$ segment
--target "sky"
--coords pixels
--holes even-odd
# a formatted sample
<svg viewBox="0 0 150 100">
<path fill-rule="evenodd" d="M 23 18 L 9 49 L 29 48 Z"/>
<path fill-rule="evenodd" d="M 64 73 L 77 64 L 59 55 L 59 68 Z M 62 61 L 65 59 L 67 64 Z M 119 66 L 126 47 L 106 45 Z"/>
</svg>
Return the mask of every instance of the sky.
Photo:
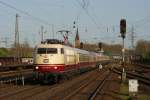
<svg viewBox="0 0 150 100">
<path fill-rule="evenodd" d="M 122 39 L 119 37 L 120 33 L 120 21 L 122 18 L 126 19 L 127 25 L 127 31 L 125 41 L 125 46 L 130 48 L 131 44 L 131 30 L 133 26 L 134 32 L 134 38 L 135 42 L 142 39 L 149 41 L 150 35 L 150 0 L 0 0 L 0 47 L 6 47 L 4 46 L 10 47 L 14 43 L 15 31 L 15 26 L 16 14 L 20 15 L 18 19 L 19 29 L 19 38 L 21 43 L 28 41 L 32 47 L 41 42 L 41 36 L 40 31 L 42 25 L 44 28 L 44 39 L 51 38 L 63 39 L 61 34 L 57 31 L 64 30 L 69 30 L 70 32 L 69 37 L 69 41 L 73 43 L 75 36 L 76 29 L 78 26 L 80 38 L 81 42 L 92 43 L 102 42 L 110 44 L 121 44 Z M 7 40 L 7 45 L 3 42 Z M 75 29 L 73 27 L 75 21 Z"/>
</svg>

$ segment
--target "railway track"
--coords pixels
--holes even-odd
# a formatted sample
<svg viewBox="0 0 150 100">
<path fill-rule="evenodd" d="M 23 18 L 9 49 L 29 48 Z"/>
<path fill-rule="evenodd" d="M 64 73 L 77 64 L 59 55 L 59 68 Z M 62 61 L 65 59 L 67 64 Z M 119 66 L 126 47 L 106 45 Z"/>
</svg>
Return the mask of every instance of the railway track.
<svg viewBox="0 0 150 100">
<path fill-rule="evenodd" d="M 1 80 L 3 78 L 9 77 L 13 77 L 16 76 L 29 74 L 33 72 L 33 69 L 22 69 L 24 70 L 11 71 L 0 72 L 0 76 Z"/>
<path fill-rule="evenodd" d="M 98 76 L 94 75 L 96 76 L 92 78 L 94 79 L 89 80 L 89 83 L 85 84 L 84 84 L 74 91 L 72 92 L 64 98 L 62 99 L 65 100 L 102 100 L 107 97 L 109 99 L 114 100 L 118 99 L 117 95 L 115 95 L 111 93 L 110 93 L 108 88 L 110 85 L 110 83 L 114 77 L 114 73 L 110 72 L 112 71 L 106 70 L 108 71 L 98 72 L 100 73 L 96 75 Z M 115 81 L 114 79 L 113 81 Z M 105 100 L 107 100 L 106 98 Z"/>
<path fill-rule="evenodd" d="M 30 79 L 30 81 L 33 80 L 33 69 L 23 69 L 25 70 L 13 71 L 0 72 L 0 87 L 3 88 L 6 86 L 3 84 L 11 84 L 9 85 L 13 84 L 18 85 L 23 85 L 24 87 L 25 83 L 29 82 Z"/>
<path fill-rule="evenodd" d="M 14 65 L 10 65 L 4 66 L 0 66 L 0 72 L 13 71 L 24 69 L 33 69 L 35 67 L 31 64 L 18 64 Z"/>
<path fill-rule="evenodd" d="M 0 100 L 13 100 L 11 99 L 18 100 L 32 100 L 36 99 L 41 100 L 50 100 L 48 99 L 57 100 L 66 100 L 71 99 L 75 100 L 79 98 L 77 97 L 81 97 L 82 99 L 83 100 L 92 100 L 93 96 L 91 96 L 95 94 L 95 92 L 99 90 L 98 87 L 100 87 L 100 91 L 102 88 L 102 93 L 98 92 L 96 93 L 96 98 L 99 97 L 97 98 L 102 98 L 103 95 L 105 91 L 104 86 L 107 88 L 107 86 L 105 83 L 105 81 L 108 85 L 110 79 L 108 77 L 112 76 L 108 70 L 109 69 L 102 69 L 101 71 L 96 69 L 96 70 L 91 71 L 73 78 L 74 79 L 66 80 L 65 82 L 57 84 L 51 85 L 41 85 L 37 84 L 33 85 L 25 85 L 24 87 L 20 86 L 8 87 L 2 89 L 3 93 L 0 93 Z M 100 94 L 100 97 L 98 96 L 97 95 L 97 93 Z"/>
<path fill-rule="evenodd" d="M 66 96 L 71 93 L 75 90 L 79 88 L 81 86 L 89 81 L 89 77 L 94 75 L 95 74 L 94 72 L 96 71 L 90 71 L 92 72 L 88 72 L 88 76 L 87 73 L 84 74 L 77 77 L 77 80 L 75 76 L 75 80 L 70 80 L 67 82 L 51 90 L 40 94 L 36 96 L 29 99 L 30 100 L 34 99 L 39 98 L 47 100 L 51 99 L 58 100 L 62 99 Z"/>
<path fill-rule="evenodd" d="M 119 98 L 115 95 L 111 93 L 110 92 L 111 96 L 109 94 L 108 89 L 109 91 L 108 87 L 110 86 L 110 80 L 111 82 L 114 77 L 114 73 L 113 73 L 107 69 L 108 70 L 104 70 L 100 72 L 98 72 L 94 75 L 96 76 L 91 77 L 91 79 L 90 79 L 85 83 L 80 86 L 73 91 L 72 91 L 67 95 L 62 98 L 62 100 L 101 100 L 106 97 L 109 97 L 109 100 L 111 97 L 111 100 L 112 100 L 113 97 L 113 100 L 115 100 Z"/>
<path fill-rule="evenodd" d="M 88 100 L 93 100 L 97 94 L 100 90 L 100 88 L 101 90 L 104 84 L 105 84 L 106 80 L 110 75 L 110 74 L 109 70 L 108 72 L 102 72 L 101 75 L 105 75 L 103 77 L 99 77 L 99 75 L 98 74 L 90 80 L 85 84 L 84 84 L 80 86 L 78 87 L 80 88 L 78 88 L 72 92 L 64 98 L 62 99 L 65 100 L 72 100 L 73 99 L 74 100 L 80 98 L 81 100 L 81 98 L 85 99 L 86 98 Z M 94 83 L 96 87 L 94 88 L 96 89 L 91 88 L 93 89 L 89 92 L 89 95 L 85 95 L 81 96 L 82 92 L 83 89 L 84 91 L 84 89 L 89 87 L 90 85 L 91 87 L 91 83 L 94 87 Z"/>
<path fill-rule="evenodd" d="M 143 64 L 137 63 L 135 63 L 132 65 L 136 65 L 143 68 L 150 69 L 150 65 Z"/>
<path fill-rule="evenodd" d="M 112 73 L 110 71 L 104 78 L 103 80 L 102 78 L 102 80 L 97 87 L 89 97 L 88 100 L 94 100 L 98 94 L 99 93 L 102 92 L 103 89 L 105 84 L 106 84 L 106 82 L 110 77 Z M 101 94 L 102 94 L 103 93 L 101 93 Z"/>
<path fill-rule="evenodd" d="M 17 95 L 26 91 L 31 91 L 29 90 L 35 89 L 39 87 L 39 85 L 35 85 L 37 86 L 31 86 L 17 87 L 6 88 L 2 91 L 4 92 L 0 94 L 0 99 L 3 100 L 11 98 L 16 95 Z M 13 91 L 8 91 L 11 90 Z"/>
<path fill-rule="evenodd" d="M 150 85 L 150 78 L 140 74 L 126 71 L 126 76 L 129 78 L 133 78 L 137 79 L 141 82 L 145 84 Z M 118 68 L 114 68 L 112 71 L 121 75 L 122 73 L 123 72 L 119 69 Z"/>
<path fill-rule="evenodd" d="M 8 89 L 6 88 L 3 89 L 3 93 L 0 93 L 0 100 L 7 100 L 5 99 L 9 100 L 13 100 L 11 99 L 17 100 L 21 100 L 19 99 L 23 100 L 27 100 L 31 99 L 32 100 L 34 97 L 34 99 L 36 98 L 40 98 L 47 94 L 48 95 L 44 97 L 49 98 L 50 92 L 50 91 L 53 92 L 55 92 L 50 90 L 58 90 L 55 88 L 59 88 L 57 86 L 62 84 L 55 84 L 53 85 L 48 86 L 46 85 L 47 86 L 43 85 L 28 86 L 30 87 L 26 86 L 17 88 L 19 87 L 12 88 L 14 87 L 11 88 L 12 91 L 8 91 L 11 89 L 9 87 Z M 87 79 L 89 77 L 88 75 Z M 80 80 L 79 83 L 81 82 Z M 74 82 L 73 84 L 75 84 Z"/>
<path fill-rule="evenodd" d="M 0 100 L 28 100 L 28 99 L 37 95 L 40 93 L 42 93 L 48 91 L 53 88 L 56 87 L 57 84 L 53 85 L 49 85 L 51 86 L 47 85 L 43 86 L 39 85 L 30 86 L 20 87 L 20 89 L 18 88 L 17 87 L 15 92 L 13 88 L 13 92 L 4 92 L 7 94 L 0 95 Z"/>
</svg>

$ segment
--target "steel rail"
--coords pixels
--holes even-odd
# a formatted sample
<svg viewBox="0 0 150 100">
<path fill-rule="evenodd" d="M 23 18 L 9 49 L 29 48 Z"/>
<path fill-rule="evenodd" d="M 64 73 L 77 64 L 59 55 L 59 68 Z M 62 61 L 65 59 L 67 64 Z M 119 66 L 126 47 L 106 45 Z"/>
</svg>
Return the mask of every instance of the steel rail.
<svg viewBox="0 0 150 100">
<path fill-rule="evenodd" d="M 146 77 L 140 74 L 128 72 L 126 72 L 126 76 L 129 78 L 135 78 L 139 80 L 141 82 L 145 84 L 150 85 L 150 78 L 148 77 Z M 115 68 L 111 70 L 116 73 L 121 75 L 122 73 L 122 71 L 118 70 L 120 69 Z"/>
<path fill-rule="evenodd" d="M 103 88 L 107 80 L 111 75 L 111 74 L 110 70 L 109 72 L 104 78 L 102 81 L 103 82 L 100 82 L 96 89 L 95 89 L 88 99 L 89 100 L 94 100 L 94 99 L 99 92 L 101 92 L 101 91 Z"/>
</svg>

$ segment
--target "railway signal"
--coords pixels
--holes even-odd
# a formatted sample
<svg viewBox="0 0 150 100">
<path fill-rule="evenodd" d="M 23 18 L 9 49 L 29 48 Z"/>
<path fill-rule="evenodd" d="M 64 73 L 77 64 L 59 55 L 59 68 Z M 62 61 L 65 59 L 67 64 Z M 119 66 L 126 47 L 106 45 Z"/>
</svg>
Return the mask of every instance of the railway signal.
<svg viewBox="0 0 150 100">
<path fill-rule="evenodd" d="M 82 50 L 84 45 L 83 42 L 80 43 L 80 47 Z"/>
<path fill-rule="evenodd" d="M 121 37 L 124 38 L 125 38 L 126 30 L 126 20 L 125 19 L 121 19 L 120 22 L 120 29 Z"/>
<path fill-rule="evenodd" d="M 98 46 L 101 52 L 102 48 L 102 42 L 100 42 L 99 41 Z"/>
<path fill-rule="evenodd" d="M 122 39 L 123 43 L 122 41 L 122 65 L 123 69 L 122 76 L 122 81 L 125 82 L 126 78 L 126 73 L 124 67 L 125 67 L 124 63 L 125 65 L 125 53 L 124 42 L 126 31 L 126 20 L 125 19 L 121 19 L 120 22 L 120 32 Z"/>
</svg>

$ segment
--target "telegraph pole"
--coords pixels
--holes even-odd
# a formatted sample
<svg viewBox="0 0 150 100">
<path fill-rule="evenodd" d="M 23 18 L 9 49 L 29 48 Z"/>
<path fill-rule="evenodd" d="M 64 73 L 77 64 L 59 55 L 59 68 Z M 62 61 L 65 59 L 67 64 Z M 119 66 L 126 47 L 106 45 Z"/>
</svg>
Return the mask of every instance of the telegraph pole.
<svg viewBox="0 0 150 100">
<path fill-rule="evenodd" d="M 43 41 L 43 37 L 44 31 L 43 33 L 44 28 L 45 27 L 41 26 L 41 41 Z"/>
<path fill-rule="evenodd" d="M 48 32 L 46 31 L 44 31 L 44 26 L 42 24 L 41 29 L 39 33 L 41 36 L 41 42 L 44 41 L 44 33 Z"/>
<path fill-rule="evenodd" d="M 16 17 L 15 30 L 15 48 L 19 43 L 19 36 L 18 23 L 18 19 L 19 15 L 17 14 L 16 13 Z"/>
<path fill-rule="evenodd" d="M 134 33 L 134 27 L 132 25 L 131 34 L 131 44 L 133 51 L 135 49 L 134 42 L 135 38 L 134 35 L 135 31 Z"/>
<path fill-rule="evenodd" d="M 19 40 L 19 34 L 18 21 L 19 16 L 20 15 L 16 14 L 16 18 L 15 29 L 15 45 L 14 43 L 16 51 L 16 52 L 15 56 L 18 57 L 19 57 L 20 52 L 19 51 L 20 47 Z"/>
<path fill-rule="evenodd" d="M 54 24 L 52 24 L 52 28 L 53 40 L 54 38 Z"/>
</svg>

